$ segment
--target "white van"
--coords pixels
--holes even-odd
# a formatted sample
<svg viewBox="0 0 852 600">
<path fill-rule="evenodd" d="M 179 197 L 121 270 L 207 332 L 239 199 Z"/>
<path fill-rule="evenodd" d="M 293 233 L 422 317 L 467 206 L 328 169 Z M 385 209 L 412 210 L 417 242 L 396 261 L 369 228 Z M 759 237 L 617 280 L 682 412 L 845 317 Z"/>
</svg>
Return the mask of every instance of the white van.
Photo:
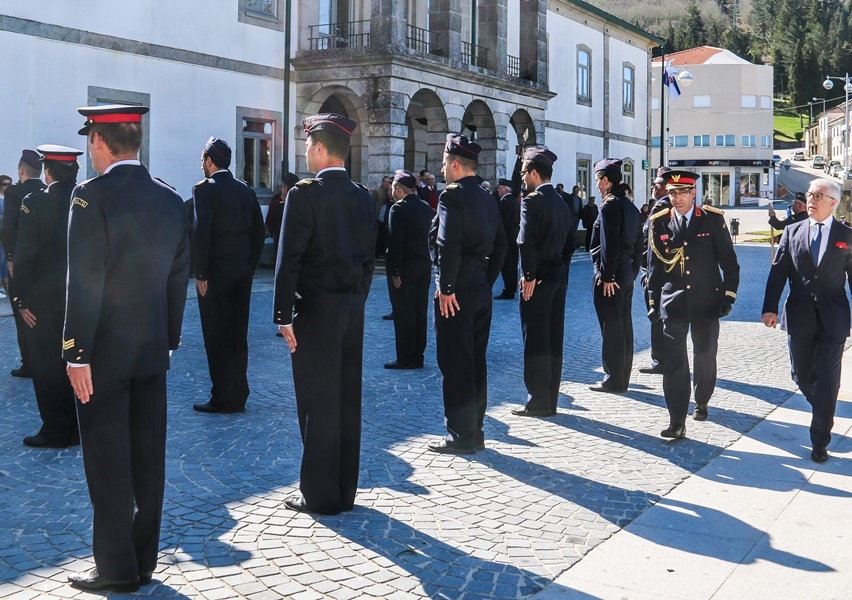
<svg viewBox="0 0 852 600">
<path fill-rule="evenodd" d="M 811 168 L 818 169 L 824 169 L 826 165 L 825 159 L 823 155 L 816 154 L 812 156 L 811 163 Z"/>
</svg>

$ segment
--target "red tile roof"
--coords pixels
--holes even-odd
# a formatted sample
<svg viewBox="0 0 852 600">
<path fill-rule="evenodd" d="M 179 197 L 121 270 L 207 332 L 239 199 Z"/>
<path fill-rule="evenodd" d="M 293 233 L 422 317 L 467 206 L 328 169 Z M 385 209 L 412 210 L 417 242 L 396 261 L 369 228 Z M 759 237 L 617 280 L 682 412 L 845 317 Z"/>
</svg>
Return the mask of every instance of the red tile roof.
<svg viewBox="0 0 852 600">
<path fill-rule="evenodd" d="M 707 46 L 698 47 L 666 55 L 665 59 L 670 62 L 674 66 L 683 66 L 703 64 L 714 55 L 724 51 L 722 48 Z M 659 57 L 655 57 L 652 62 L 658 62 L 662 59 Z"/>
</svg>

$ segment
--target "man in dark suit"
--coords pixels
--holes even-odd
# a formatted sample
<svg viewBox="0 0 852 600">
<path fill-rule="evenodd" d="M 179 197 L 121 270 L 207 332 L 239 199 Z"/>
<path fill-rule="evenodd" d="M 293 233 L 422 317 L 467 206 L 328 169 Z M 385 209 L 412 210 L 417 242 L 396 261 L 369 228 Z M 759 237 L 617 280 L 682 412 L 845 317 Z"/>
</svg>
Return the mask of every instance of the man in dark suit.
<svg viewBox="0 0 852 600">
<path fill-rule="evenodd" d="M 663 390 L 670 418 L 669 427 L 661 432 L 661 437 L 679 439 L 686 436 L 685 424 L 692 390 L 686 338 L 690 331 L 694 349 L 693 364 L 696 408 L 692 417 L 698 422 L 708 418 L 708 404 L 715 388 L 719 324 L 719 319 L 729 314 L 736 298 L 740 271 L 735 250 L 721 210 L 710 206 L 700 207 L 695 205 L 695 185 L 699 176 L 687 171 L 673 170 L 664 174 L 671 208 L 662 208 L 650 216 L 648 293 L 650 309 L 648 315 L 652 322 L 663 318 L 664 352 Z"/>
<path fill-rule="evenodd" d="M 584 243 L 586 251 L 589 252 L 591 244 L 591 238 L 593 227 L 599 213 L 599 209 L 595 203 L 595 196 L 590 196 L 587 203 L 582 209 L 581 216 L 582 221 L 585 231 L 585 236 Z"/>
<path fill-rule="evenodd" d="M 393 310 L 396 347 L 396 360 L 385 364 L 385 369 L 415 369 L 423 367 L 427 333 L 428 296 L 430 284 L 431 264 L 428 243 L 429 230 L 434 213 L 431 208 L 415 191 L 416 180 L 413 173 L 399 169 L 395 173 L 390 193 L 395 202 L 391 207 L 388 228 L 388 245 L 385 259 L 391 302 Z"/>
<path fill-rule="evenodd" d="M 524 152 L 521 172 L 526 190 L 533 190 L 523 199 L 518 244 L 520 250 L 521 286 L 520 318 L 524 343 L 524 380 L 528 393 L 526 406 L 511 411 L 518 416 L 541 417 L 555 415 L 562 373 L 564 321 L 567 281 L 565 262 L 570 259 L 574 244 L 570 236 L 573 214 L 550 182 L 557 157 L 552 151 L 542 148 L 530 148 Z"/>
<path fill-rule="evenodd" d="M 305 120 L 305 156 L 308 168 L 317 177 L 302 180 L 291 189 L 286 201 L 276 270 L 273 319 L 290 348 L 299 424 L 304 447 L 300 475 L 300 494 L 285 499 L 285 507 L 295 511 L 334 514 L 353 509 L 359 475 L 364 306 L 371 284 L 375 260 L 376 218 L 375 202 L 366 187 L 353 183 L 343 167 L 356 123 L 347 117 L 331 114 L 319 114 Z"/>
<path fill-rule="evenodd" d="M 517 240 L 521 221 L 521 204 L 513 193 L 512 180 L 500 179 L 497 188 L 497 192 L 499 197 L 498 206 L 501 222 L 505 232 L 508 246 L 505 260 L 501 272 L 504 288 L 501 294 L 494 297 L 496 299 L 514 299 L 518 286 L 518 265 L 519 253 Z"/>
<path fill-rule="evenodd" d="M 840 381 L 842 357 L 846 340 L 850 331 L 850 308 L 846 291 L 847 284 L 852 290 L 852 229 L 834 220 L 832 216 L 841 195 L 840 186 L 832 180 L 818 179 L 811 182 L 806 196 L 808 220 L 785 227 L 767 282 L 761 320 L 768 327 L 776 327 L 778 307 L 785 285 L 789 281 L 790 288 L 781 319 L 781 328 L 787 332 L 793 379 L 813 408 L 810 435 L 813 461 L 820 463 L 828 460 L 827 447 L 830 442 Z"/>
<path fill-rule="evenodd" d="M 770 203 L 768 211 L 769 218 L 768 222 L 773 229 L 778 230 L 782 230 L 789 225 L 796 223 L 808 218 L 808 213 L 806 209 L 806 199 L 805 194 L 801 192 L 797 192 L 794 200 L 791 206 L 792 214 L 788 217 L 782 220 L 778 219 L 774 209 Z"/>
<path fill-rule="evenodd" d="M 18 224 L 17 243 L 14 254 L 17 267 L 16 289 L 17 303 L 27 327 L 27 339 L 34 389 L 41 419 L 43 423 L 38 433 L 24 438 L 24 444 L 31 447 L 63 448 L 80 443 L 74 394 L 66 373 L 66 364 L 58 350 L 61 346 L 65 307 L 65 292 L 67 265 L 67 227 L 70 204 L 79 166 L 76 159 L 83 151 L 63 146 L 43 145 L 37 148 L 42 155 L 47 190 L 32 192 L 24 199 Z"/>
<path fill-rule="evenodd" d="M 156 567 L 165 480 L 166 378 L 171 352 L 178 348 L 186 296 L 190 256 L 187 213 L 182 198 L 171 188 L 152 177 L 137 159 L 142 140 L 141 116 L 149 110 L 143 106 L 110 105 L 77 109 L 88 119 L 79 134 L 87 136 L 93 169 L 102 175 L 77 186 L 72 195 L 68 231 L 68 266 L 63 356 L 76 397 L 85 472 L 94 511 L 93 538 L 95 569 L 68 577 L 74 587 L 88 591 L 131 592 L 150 582 Z"/>
<path fill-rule="evenodd" d="M 477 183 L 476 172 L 481 147 L 462 135 L 451 134 L 447 136 L 442 163 L 442 172 L 448 184 L 440 197 L 437 214 L 430 231 L 430 246 L 433 262 L 437 266 L 434 318 L 438 365 L 441 371 L 445 420 L 448 433 L 441 441 L 429 445 L 429 450 L 440 453 L 471 454 L 484 447 L 483 423 L 487 404 L 487 374 L 486 355 L 492 316 L 491 290 L 501 269 L 506 252 L 506 238 L 494 199 Z"/>
<path fill-rule="evenodd" d="M 639 211 L 626 196 L 626 188 L 622 182 L 621 160 L 608 158 L 594 164 L 597 186 L 603 200 L 601 208 L 593 229 L 590 252 L 594 271 L 594 304 L 602 334 L 602 364 L 605 376 L 601 382 L 590 387 L 591 391 L 618 393 L 627 391 L 632 365 L 633 347 L 632 300 L 635 275 L 634 268 L 634 248 L 639 232 Z"/>
<path fill-rule="evenodd" d="M 439 195 L 436 188 L 435 175 L 427 172 L 425 179 L 425 185 L 417 190 L 420 198 L 432 208 L 433 214 L 437 210 L 437 206 Z"/>
<path fill-rule="evenodd" d="M 0 235 L 9 271 L 9 292 L 16 328 L 18 345 L 22 359 L 21 367 L 11 370 L 11 376 L 27 378 L 31 376 L 31 367 L 28 352 L 26 325 L 21 315 L 16 298 L 14 271 L 14 253 L 17 241 L 17 233 L 20 210 L 23 200 L 28 194 L 44 189 L 45 185 L 40 179 L 42 167 L 39 154 L 33 150 L 25 149 L 18 164 L 18 172 L 19 182 L 7 188 L 4 197 L 4 214 Z"/>
<path fill-rule="evenodd" d="M 194 186 L 193 193 L 195 215 L 194 230 L 191 240 L 192 260 L 203 336 L 212 386 L 210 399 L 204 403 L 194 404 L 194 410 L 207 413 L 242 413 L 250 390 L 247 379 L 248 353 L 248 332 L 252 279 L 259 262 L 265 238 L 265 228 L 259 203 L 253 189 L 243 182 L 234 178 L 228 168 L 231 161 L 231 149 L 225 141 L 212 137 L 207 142 L 202 153 L 202 169 L 206 178 Z"/>
<path fill-rule="evenodd" d="M 639 368 L 639 373 L 652 374 L 660 374 L 664 373 L 665 353 L 663 326 L 662 320 L 651 321 L 651 362 L 649 366 Z M 649 203 L 649 214 L 664 208 L 671 208 L 666 187 L 665 173 L 670 172 L 670 168 L 662 166 L 657 169 L 657 175 L 653 182 L 652 197 Z M 648 244 L 651 221 L 649 217 L 642 225 L 643 235 L 642 272 L 641 283 L 646 306 L 646 311 L 650 311 L 650 296 L 648 292 L 648 276 L 650 248 Z"/>
</svg>

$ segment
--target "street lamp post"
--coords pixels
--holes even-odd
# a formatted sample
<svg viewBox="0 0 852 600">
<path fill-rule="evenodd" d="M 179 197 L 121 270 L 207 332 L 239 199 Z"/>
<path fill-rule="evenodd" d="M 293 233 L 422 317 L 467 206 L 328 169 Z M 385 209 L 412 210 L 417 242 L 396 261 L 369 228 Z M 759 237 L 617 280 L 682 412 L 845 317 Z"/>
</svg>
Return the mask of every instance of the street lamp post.
<svg viewBox="0 0 852 600">
<path fill-rule="evenodd" d="M 845 110 L 843 140 L 844 144 L 844 179 L 849 178 L 849 101 L 849 97 L 852 92 L 852 80 L 850 80 L 850 76 L 847 72 L 844 77 L 827 76 L 822 86 L 827 90 L 831 90 L 834 85 L 832 79 L 844 82 L 845 104 L 844 103 Z"/>
<path fill-rule="evenodd" d="M 819 131 L 819 137 L 817 146 L 820 154 L 826 155 L 830 155 L 830 153 L 826 152 L 823 147 L 824 146 L 822 132 L 820 126 Z M 812 97 L 812 102 L 817 102 L 822 101 L 823 109 L 821 114 L 824 118 L 826 110 L 826 102 L 825 98 Z"/>
</svg>

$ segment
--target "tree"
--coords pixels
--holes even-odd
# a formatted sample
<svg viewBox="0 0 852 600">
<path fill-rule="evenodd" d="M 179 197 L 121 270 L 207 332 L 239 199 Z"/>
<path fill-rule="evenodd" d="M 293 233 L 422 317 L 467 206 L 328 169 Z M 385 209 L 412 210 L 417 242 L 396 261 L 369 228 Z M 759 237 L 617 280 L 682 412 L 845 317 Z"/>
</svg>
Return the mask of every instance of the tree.
<svg viewBox="0 0 852 600">
<path fill-rule="evenodd" d="M 686 10 L 686 15 L 682 21 L 678 35 L 678 39 L 677 46 L 681 49 L 687 49 L 705 45 L 707 40 L 707 34 L 701 12 L 696 0 L 689 0 Z"/>
</svg>

